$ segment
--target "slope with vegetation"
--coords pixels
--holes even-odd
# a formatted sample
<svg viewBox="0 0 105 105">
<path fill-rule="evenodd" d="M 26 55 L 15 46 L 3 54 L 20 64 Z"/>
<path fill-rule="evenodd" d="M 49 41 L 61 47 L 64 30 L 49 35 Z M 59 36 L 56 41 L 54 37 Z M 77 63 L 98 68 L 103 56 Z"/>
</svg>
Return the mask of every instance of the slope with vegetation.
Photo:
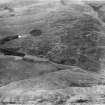
<svg viewBox="0 0 105 105">
<path fill-rule="evenodd" d="M 105 103 L 104 97 L 105 81 L 105 53 L 104 55 L 105 49 L 105 36 L 104 13 L 104 2 L 96 1 L 97 2 L 85 1 L 80 1 L 74 2 L 71 0 L 53 0 L 49 1 L 39 0 L 41 1 L 33 0 L 18 0 L 15 2 L 11 0 L 11 2 L 0 3 L 0 65 L 0 105 L 17 104 L 24 105 L 22 104 L 46 105 L 79 105 L 101 105 Z"/>
</svg>

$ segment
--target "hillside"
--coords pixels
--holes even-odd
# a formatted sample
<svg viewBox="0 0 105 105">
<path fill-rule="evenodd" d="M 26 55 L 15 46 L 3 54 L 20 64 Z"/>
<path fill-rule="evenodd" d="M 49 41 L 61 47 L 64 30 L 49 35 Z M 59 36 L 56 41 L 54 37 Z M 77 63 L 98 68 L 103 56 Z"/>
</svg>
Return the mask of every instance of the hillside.
<svg viewBox="0 0 105 105">
<path fill-rule="evenodd" d="M 13 105 L 17 104 L 21 105 L 25 104 L 30 105 L 32 104 L 45 105 L 104 105 L 105 101 L 104 91 L 105 87 L 105 9 L 105 2 L 101 0 L 99 1 L 79 0 L 75 1 L 71 0 L 18 0 L 17 1 L 11 0 L 1 0 L 0 3 L 0 105 Z"/>
</svg>

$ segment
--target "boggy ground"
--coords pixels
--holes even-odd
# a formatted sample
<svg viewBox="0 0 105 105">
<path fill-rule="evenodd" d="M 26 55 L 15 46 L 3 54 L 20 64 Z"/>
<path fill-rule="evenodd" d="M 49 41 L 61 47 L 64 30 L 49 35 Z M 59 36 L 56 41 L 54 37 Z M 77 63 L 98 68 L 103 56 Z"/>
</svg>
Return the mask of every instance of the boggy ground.
<svg viewBox="0 0 105 105">
<path fill-rule="evenodd" d="M 81 2 L 79 1 L 75 2 L 67 0 L 65 1 L 61 0 L 46 1 L 42 0 L 38 1 L 34 0 L 18 0 L 15 2 L 11 0 L 11 2 L 0 3 L 0 53 L 1 51 L 0 58 L 0 105 L 24 105 L 22 104 L 29 105 L 63 105 L 105 105 L 105 85 L 105 69 L 104 61 L 105 55 L 104 53 L 105 39 L 104 10 L 104 2 L 88 2 L 90 1 Z M 2 39 L 8 36 L 14 36 L 19 35 L 15 40 L 9 37 L 10 41 L 2 42 Z"/>
</svg>

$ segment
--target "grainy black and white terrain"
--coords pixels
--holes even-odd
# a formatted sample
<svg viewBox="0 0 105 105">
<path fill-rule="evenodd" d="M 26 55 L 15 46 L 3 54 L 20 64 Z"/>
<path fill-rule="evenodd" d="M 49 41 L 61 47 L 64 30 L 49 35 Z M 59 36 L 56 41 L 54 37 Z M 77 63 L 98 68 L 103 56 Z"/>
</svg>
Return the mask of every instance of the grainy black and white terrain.
<svg viewBox="0 0 105 105">
<path fill-rule="evenodd" d="M 105 1 L 101 0 L 95 1 L 97 0 L 54 0 L 0 0 L 0 105 L 105 105 Z"/>
</svg>

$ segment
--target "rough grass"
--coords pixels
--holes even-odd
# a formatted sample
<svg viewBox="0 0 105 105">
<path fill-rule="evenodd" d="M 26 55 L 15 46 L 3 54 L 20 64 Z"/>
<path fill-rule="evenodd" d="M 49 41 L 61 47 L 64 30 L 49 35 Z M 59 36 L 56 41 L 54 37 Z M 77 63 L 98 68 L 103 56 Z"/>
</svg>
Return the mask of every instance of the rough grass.
<svg viewBox="0 0 105 105">
<path fill-rule="evenodd" d="M 44 2 L 44 0 L 40 1 L 26 0 L 19 1 L 4 4 L 0 4 L 0 38 L 5 37 L 3 36 L 18 34 L 26 35 L 28 36 L 19 39 L 8 42 L 4 45 L 0 45 L 0 48 L 6 49 L 11 48 L 13 51 L 18 48 L 18 52 L 22 52 L 26 54 L 25 58 L 20 57 L 6 56 L 2 55 L 0 58 L 0 105 L 17 104 L 21 105 L 25 104 L 55 105 L 101 105 L 105 103 L 104 97 L 105 89 L 105 80 L 104 51 L 105 40 L 104 11 L 104 5 L 99 4 L 99 2 L 91 5 L 88 3 L 80 3 L 78 0 L 78 4 L 76 4 L 67 0 L 67 3 L 63 1 L 62 2 L 54 1 Z M 36 35 L 35 30 L 40 30 Z"/>
</svg>

